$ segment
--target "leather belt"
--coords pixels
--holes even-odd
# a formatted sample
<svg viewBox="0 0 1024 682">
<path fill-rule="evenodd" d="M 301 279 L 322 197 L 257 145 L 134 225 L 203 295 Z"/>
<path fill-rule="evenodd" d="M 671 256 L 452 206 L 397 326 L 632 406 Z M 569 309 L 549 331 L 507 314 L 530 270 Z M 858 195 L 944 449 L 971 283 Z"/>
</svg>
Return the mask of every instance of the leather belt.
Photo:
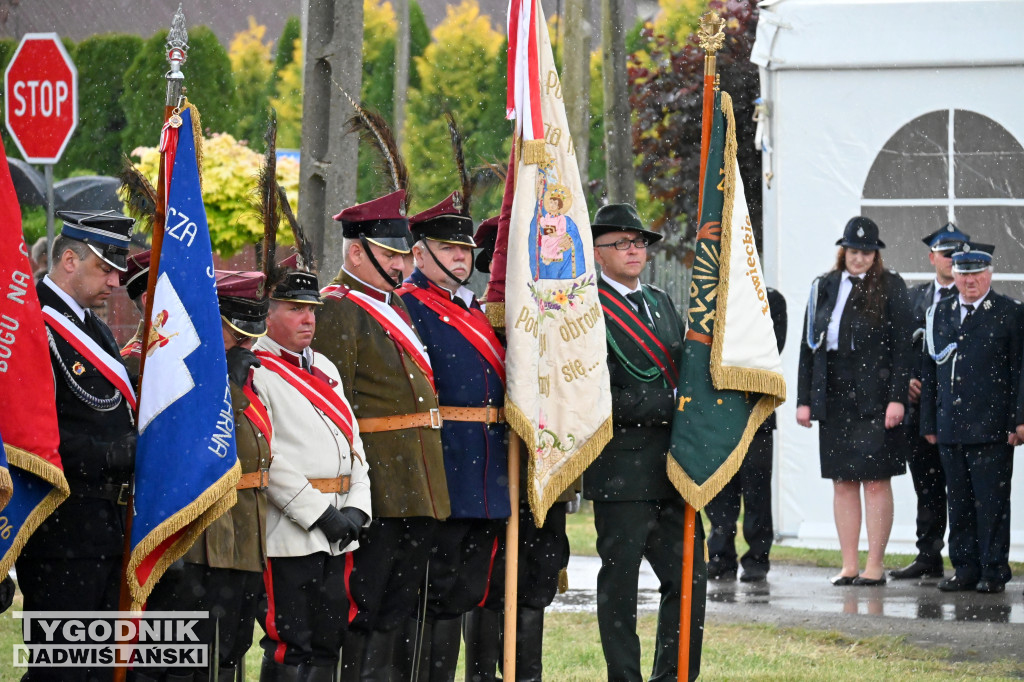
<svg viewBox="0 0 1024 682">
<path fill-rule="evenodd" d="M 258 471 L 242 474 L 236 486 L 236 490 L 250 489 L 255 488 L 261 490 L 266 489 L 269 483 L 269 469 L 263 468 Z"/>
<path fill-rule="evenodd" d="M 84 497 L 107 500 L 123 506 L 127 505 L 131 490 L 131 483 L 96 483 L 72 479 L 68 479 L 69 488 L 73 494 Z"/>
<path fill-rule="evenodd" d="M 350 475 L 345 475 L 333 478 L 308 479 L 310 484 L 319 491 L 325 493 L 334 493 L 347 494 L 350 489 L 351 479 Z"/>
<path fill-rule="evenodd" d="M 429 411 L 384 417 L 358 419 L 358 424 L 361 433 L 370 433 L 392 431 L 420 427 L 436 429 L 440 429 L 444 421 L 467 422 L 476 422 L 489 424 L 504 423 L 505 417 L 503 408 L 494 406 L 480 407 L 462 407 L 442 406 Z"/>
</svg>

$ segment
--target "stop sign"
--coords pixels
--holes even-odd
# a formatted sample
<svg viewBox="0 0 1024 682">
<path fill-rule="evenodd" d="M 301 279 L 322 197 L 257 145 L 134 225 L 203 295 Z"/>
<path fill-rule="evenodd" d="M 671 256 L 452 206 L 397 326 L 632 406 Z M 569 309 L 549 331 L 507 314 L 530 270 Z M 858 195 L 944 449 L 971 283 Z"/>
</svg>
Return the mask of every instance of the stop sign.
<svg viewBox="0 0 1024 682">
<path fill-rule="evenodd" d="M 59 160 L 76 126 L 78 118 L 77 97 L 77 71 L 68 53 L 56 33 L 29 33 L 24 36 L 10 62 L 5 74 L 4 103 L 6 126 L 26 161 L 31 163 L 54 164 Z"/>
</svg>

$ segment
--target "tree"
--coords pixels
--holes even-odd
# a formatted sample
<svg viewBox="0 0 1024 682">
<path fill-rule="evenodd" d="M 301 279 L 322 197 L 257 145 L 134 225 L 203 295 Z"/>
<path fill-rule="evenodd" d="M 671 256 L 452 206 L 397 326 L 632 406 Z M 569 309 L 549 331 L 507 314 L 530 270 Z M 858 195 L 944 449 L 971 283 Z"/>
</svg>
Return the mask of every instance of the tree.
<svg viewBox="0 0 1024 682">
<path fill-rule="evenodd" d="M 630 101 L 635 115 L 633 131 L 634 150 L 641 159 L 636 174 L 648 187 L 651 199 L 662 207 L 663 213 L 651 222 L 666 235 L 664 248 L 675 258 L 684 259 L 696 236 L 702 103 L 703 51 L 698 47 L 696 33 L 691 33 L 685 43 L 678 43 L 674 37 L 656 32 L 653 26 L 646 26 L 643 33 L 644 49 L 630 58 Z M 723 88 L 732 95 L 737 129 L 739 165 L 754 230 L 759 239 L 761 227 L 760 155 L 753 147 L 754 124 L 752 120 L 755 100 L 759 95 L 758 70 L 749 58 L 756 31 L 757 9 L 754 3 L 743 0 L 713 0 L 708 4 L 725 19 L 726 42 L 717 55 L 717 68 Z"/>
<path fill-rule="evenodd" d="M 124 75 L 124 90 L 120 99 L 127 121 L 122 137 L 122 149 L 129 150 L 144 145 L 152 145 L 159 137 L 166 95 L 166 82 L 164 75 L 169 68 L 165 55 L 166 30 L 161 30 L 143 44 L 142 48 Z M 233 130 L 237 120 L 232 104 L 234 100 L 234 82 L 227 53 L 209 28 L 200 26 L 189 30 L 189 46 L 188 59 L 183 68 L 188 98 L 200 110 L 206 131 L 220 132 Z"/>
<path fill-rule="evenodd" d="M 301 49 L 301 22 L 298 16 L 289 16 L 284 25 L 281 36 L 277 42 L 277 50 L 274 57 L 273 74 L 271 80 L 268 84 L 268 94 L 271 98 L 277 94 L 282 72 L 292 64 L 299 63 L 301 72 L 301 56 L 297 58 L 295 53 Z"/>
<path fill-rule="evenodd" d="M 228 52 L 235 84 L 235 102 L 237 122 L 234 128 L 235 137 L 247 141 L 252 148 L 259 151 L 265 149 L 263 135 L 267 120 L 267 107 L 269 99 L 265 84 L 271 79 L 273 68 L 271 57 L 273 42 L 264 42 L 266 27 L 260 24 L 250 15 L 248 28 L 235 34 Z"/>
<path fill-rule="evenodd" d="M 297 149 L 301 146 L 303 77 L 302 69 L 303 51 L 300 39 L 295 38 L 293 47 L 289 52 L 294 59 L 278 72 L 277 88 L 274 95 L 270 97 L 269 104 L 277 111 L 278 128 L 277 149 Z"/>
</svg>

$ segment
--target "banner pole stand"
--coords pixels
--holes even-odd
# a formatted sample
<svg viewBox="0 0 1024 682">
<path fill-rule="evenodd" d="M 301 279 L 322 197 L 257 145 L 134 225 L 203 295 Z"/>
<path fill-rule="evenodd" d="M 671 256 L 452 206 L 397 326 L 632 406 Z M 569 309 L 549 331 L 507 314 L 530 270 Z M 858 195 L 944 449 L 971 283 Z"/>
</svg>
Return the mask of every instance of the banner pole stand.
<svg viewBox="0 0 1024 682">
<path fill-rule="evenodd" d="M 504 633 L 502 678 L 510 681 L 516 679 L 516 642 L 517 620 L 519 525 L 520 471 L 520 440 L 513 430 L 509 429 L 508 467 L 510 506 L 511 512 L 506 529 L 505 562 Z"/>
</svg>

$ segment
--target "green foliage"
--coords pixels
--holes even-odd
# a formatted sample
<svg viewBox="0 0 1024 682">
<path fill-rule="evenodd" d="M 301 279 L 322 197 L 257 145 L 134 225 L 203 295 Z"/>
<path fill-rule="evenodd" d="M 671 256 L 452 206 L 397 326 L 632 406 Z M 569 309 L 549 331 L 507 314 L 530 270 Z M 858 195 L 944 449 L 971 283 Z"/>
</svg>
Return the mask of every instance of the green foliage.
<svg viewBox="0 0 1024 682">
<path fill-rule="evenodd" d="M 0 73 L 5 73 L 11 59 L 18 45 L 18 40 L 11 38 L 2 38 L 0 41 Z M 5 125 L 0 125 L 0 138 L 8 155 L 18 155 L 17 147 L 8 132 Z"/>
<path fill-rule="evenodd" d="M 281 36 L 277 42 L 277 50 L 274 58 L 273 73 L 271 80 L 268 86 L 268 94 L 272 97 L 277 93 L 281 77 L 281 72 L 287 68 L 296 61 L 296 55 L 301 48 L 301 22 L 298 16 L 289 16 L 284 25 Z M 301 67 L 301 56 L 298 61 Z"/>
<path fill-rule="evenodd" d="M 214 34 L 207 26 L 189 28 L 189 49 L 187 62 L 183 65 L 184 81 L 188 98 L 200 110 L 205 130 L 213 132 L 232 131 L 238 120 L 232 106 L 234 99 L 234 82 L 227 53 Z M 164 75 L 168 69 L 165 53 L 166 30 L 162 30 L 145 42 L 141 50 L 124 75 L 125 88 L 121 100 L 127 122 L 123 135 L 123 148 L 128 151 L 138 146 L 154 144 L 159 139 L 166 95 L 166 82 Z"/>
<path fill-rule="evenodd" d="M 103 34 L 89 37 L 76 45 L 72 56 L 78 72 L 79 100 L 79 118 L 77 127 L 54 173 L 62 178 L 84 170 L 101 175 L 116 175 L 120 170 L 122 153 L 121 136 L 126 124 L 125 114 L 120 101 L 124 88 L 126 70 L 142 49 L 143 41 L 138 36 L 125 34 Z"/>
<path fill-rule="evenodd" d="M 273 63 L 271 59 L 272 43 L 264 43 L 266 26 L 258 24 L 250 15 L 248 28 L 235 34 L 228 51 L 235 87 L 234 105 L 237 122 L 234 129 L 236 138 L 246 141 L 254 149 L 262 152 L 266 147 L 263 137 L 267 122 L 267 110 L 269 99 L 266 84 L 272 79 Z"/>
<path fill-rule="evenodd" d="M 416 0 L 410 0 L 409 7 L 410 35 L 410 64 L 417 57 L 422 56 L 431 41 L 431 34 L 421 7 Z M 410 67 L 409 82 L 409 88 L 419 88 L 420 83 L 418 70 Z"/>
<path fill-rule="evenodd" d="M 299 149 L 301 145 L 302 117 L 303 107 L 302 99 L 303 89 L 303 51 L 300 38 L 295 38 L 290 52 L 294 59 L 278 72 L 277 90 L 268 103 L 277 111 L 278 128 L 277 149 Z"/>
<path fill-rule="evenodd" d="M 47 232 L 47 210 L 43 207 L 22 207 L 22 229 L 26 243 L 31 248 L 34 243 L 41 237 L 45 237 Z M 56 223 L 55 228 L 59 234 L 60 223 Z"/>
</svg>

